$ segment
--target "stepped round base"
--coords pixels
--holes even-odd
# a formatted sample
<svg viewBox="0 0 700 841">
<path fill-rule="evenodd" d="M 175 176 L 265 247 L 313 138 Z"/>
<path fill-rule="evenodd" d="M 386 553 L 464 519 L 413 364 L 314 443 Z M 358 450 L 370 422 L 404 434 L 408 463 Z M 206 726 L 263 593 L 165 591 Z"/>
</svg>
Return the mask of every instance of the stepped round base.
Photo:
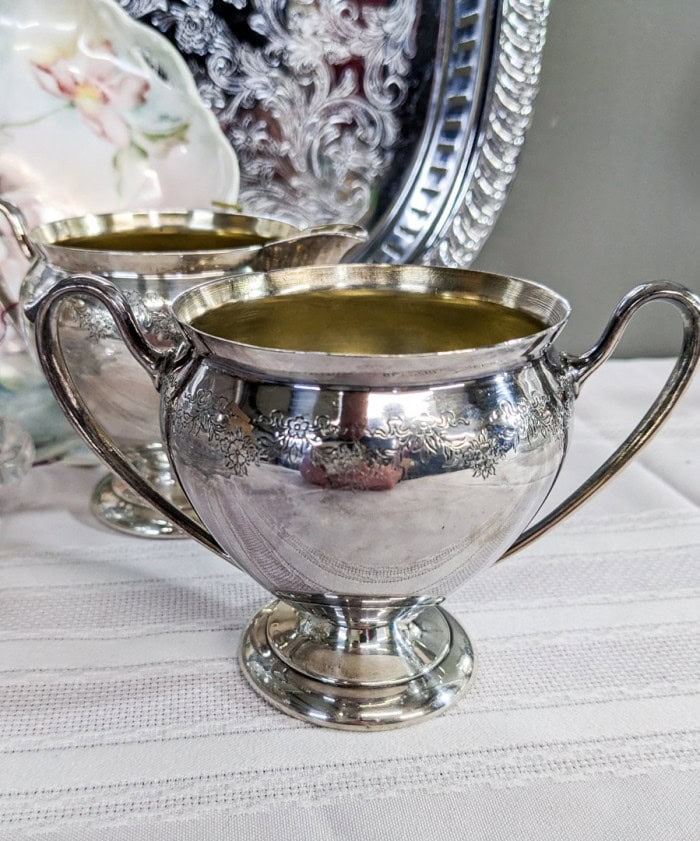
<svg viewBox="0 0 700 841">
<path fill-rule="evenodd" d="M 277 708 L 296 718 L 318 725 L 341 729 L 390 729 L 420 722 L 445 710 L 468 686 L 474 674 L 474 653 L 467 634 L 450 614 L 436 606 L 427 606 L 406 619 L 368 628 L 350 628 L 322 620 L 286 602 L 276 600 L 258 612 L 244 634 L 240 654 L 241 668 L 255 690 Z"/>
</svg>

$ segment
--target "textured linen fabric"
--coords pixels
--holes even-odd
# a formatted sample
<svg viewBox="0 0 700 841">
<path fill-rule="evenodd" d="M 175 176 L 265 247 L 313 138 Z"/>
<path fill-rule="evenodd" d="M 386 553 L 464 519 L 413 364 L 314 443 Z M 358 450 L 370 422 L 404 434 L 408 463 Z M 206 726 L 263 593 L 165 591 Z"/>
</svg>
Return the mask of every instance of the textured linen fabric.
<svg viewBox="0 0 700 841">
<path fill-rule="evenodd" d="M 667 425 L 633 465 L 564 523 L 526 550 L 474 578 L 445 602 L 465 627 L 477 649 L 477 672 L 471 690 L 442 716 L 398 731 L 349 734 L 312 727 L 275 711 L 251 690 L 236 665 L 241 629 L 269 596 L 253 581 L 190 541 L 156 542 L 125 537 L 99 529 L 86 508 L 99 471 L 58 466 L 34 470 L 20 487 L 2 497 L 0 521 L 0 839 L 36 837 L 62 841 L 200 841 L 212 839 L 510 839 L 699 839 L 700 828 L 700 380 L 696 380 Z M 551 504 L 574 488 L 634 425 L 671 367 L 667 360 L 610 361 L 587 383 L 578 402 L 571 450 Z"/>
</svg>

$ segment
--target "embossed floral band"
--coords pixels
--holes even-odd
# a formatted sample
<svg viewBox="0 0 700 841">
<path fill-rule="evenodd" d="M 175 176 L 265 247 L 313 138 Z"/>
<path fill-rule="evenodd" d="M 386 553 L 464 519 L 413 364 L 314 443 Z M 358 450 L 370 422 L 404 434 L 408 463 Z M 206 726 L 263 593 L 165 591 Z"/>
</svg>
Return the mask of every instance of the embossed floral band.
<svg viewBox="0 0 700 841">
<path fill-rule="evenodd" d="M 28 309 L 45 373 L 70 420 L 112 469 L 180 528 L 251 575 L 277 598 L 256 615 L 243 637 L 240 664 L 254 687 L 275 706 L 306 721 L 341 728 L 386 728 L 414 722 L 445 708 L 470 683 L 475 657 L 467 634 L 438 603 L 471 576 L 543 533 L 574 509 L 620 469 L 659 427 L 688 383 L 700 355 L 700 297 L 674 284 L 649 284 L 633 290 L 621 302 L 598 343 L 585 355 L 571 358 L 553 345 L 570 312 L 559 295 L 535 283 L 476 272 L 410 266 L 344 265 L 283 270 L 222 278 L 189 290 L 174 300 L 173 311 L 186 340 L 175 350 L 154 346 L 125 296 L 105 279 L 64 278 Z M 94 299 L 108 308 L 126 344 L 160 391 L 160 414 L 166 449 L 198 521 L 187 516 L 146 483 L 97 423 L 70 380 L 56 336 L 58 304 L 73 295 Z M 683 317 L 684 341 L 676 366 L 655 403 L 621 447 L 574 494 L 539 523 L 529 525 L 554 484 L 566 452 L 575 398 L 582 383 L 610 355 L 631 317 L 642 305 L 656 300 L 673 303 Z M 440 307 L 458 313 L 457 321 L 475 328 L 445 335 L 449 318 L 430 318 Z M 280 346 L 262 337 L 284 336 Z"/>
</svg>

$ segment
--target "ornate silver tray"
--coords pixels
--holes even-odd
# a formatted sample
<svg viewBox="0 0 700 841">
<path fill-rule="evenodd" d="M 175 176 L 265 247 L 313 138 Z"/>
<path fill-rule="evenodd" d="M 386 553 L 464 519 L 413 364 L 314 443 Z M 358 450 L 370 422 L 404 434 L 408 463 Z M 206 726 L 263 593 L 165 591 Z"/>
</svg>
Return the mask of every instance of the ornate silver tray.
<svg viewBox="0 0 700 841">
<path fill-rule="evenodd" d="M 241 172 L 241 205 L 247 213 L 276 216 L 296 224 L 319 224 L 339 220 L 363 224 L 371 235 L 361 259 L 389 262 L 424 262 L 468 266 L 475 258 L 495 223 L 514 177 L 536 94 L 549 5 L 548 0 L 116 0 L 133 16 L 163 32 L 186 58 L 205 102 L 211 107 L 239 157 Z"/>
</svg>

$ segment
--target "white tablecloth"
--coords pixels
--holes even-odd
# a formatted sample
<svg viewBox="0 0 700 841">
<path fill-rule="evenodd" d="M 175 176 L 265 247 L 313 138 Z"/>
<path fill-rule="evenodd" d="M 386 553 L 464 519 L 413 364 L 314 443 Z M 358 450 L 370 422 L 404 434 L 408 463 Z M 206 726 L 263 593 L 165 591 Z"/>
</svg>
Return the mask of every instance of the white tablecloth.
<svg viewBox="0 0 700 841">
<path fill-rule="evenodd" d="M 443 716 L 403 730 L 367 734 L 326 731 L 283 716 L 253 693 L 238 670 L 236 655 L 241 629 L 267 596 L 255 583 L 190 541 L 150 542 L 100 531 L 86 510 L 97 469 L 36 468 L 19 488 L 4 496 L 0 530 L 0 839 L 43 837 L 65 841 L 200 841 L 212 839 L 470 839 L 547 841 L 557 839 L 700 839 L 700 378 L 661 434 L 619 478 L 556 530 L 512 559 L 479 576 L 448 599 L 447 606 L 465 624 L 479 654 L 479 669 L 471 691 Z M 671 366 L 667 360 L 610 362 L 587 383 L 578 404 L 573 444 L 557 492 L 559 498 L 597 464 L 634 423 Z"/>
</svg>

